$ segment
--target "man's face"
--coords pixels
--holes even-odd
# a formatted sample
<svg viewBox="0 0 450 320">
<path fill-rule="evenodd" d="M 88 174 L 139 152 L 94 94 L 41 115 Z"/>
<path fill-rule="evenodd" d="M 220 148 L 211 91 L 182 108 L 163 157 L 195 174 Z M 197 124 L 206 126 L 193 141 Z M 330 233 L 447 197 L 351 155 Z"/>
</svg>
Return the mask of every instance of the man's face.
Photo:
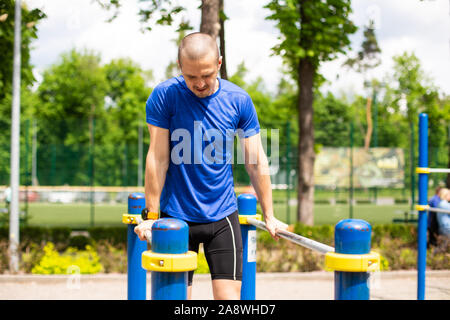
<svg viewBox="0 0 450 320">
<path fill-rule="evenodd" d="M 212 95 L 218 87 L 217 77 L 222 61 L 221 56 L 218 61 L 214 54 L 210 54 L 200 59 L 192 60 L 185 58 L 182 59 L 180 69 L 188 87 L 197 97 L 202 98 Z"/>
</svg>

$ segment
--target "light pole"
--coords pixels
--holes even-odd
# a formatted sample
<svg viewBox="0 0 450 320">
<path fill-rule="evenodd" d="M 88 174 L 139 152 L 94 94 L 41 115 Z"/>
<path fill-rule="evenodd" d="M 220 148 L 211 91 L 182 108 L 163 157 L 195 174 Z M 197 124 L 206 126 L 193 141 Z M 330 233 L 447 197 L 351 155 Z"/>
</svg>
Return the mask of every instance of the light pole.
<svg viewBox="0 0 450 320">
<path fill-rule="evenodd" d="M 20 239 L 19 234 L 19 184 L 20 162 L 20 86 L 21 80 L 20 76 L 21 62 L 21 0 L 16 0 L 15 5 L 14 47 L 13 68 L 12 91 L 11 136 L 11 152 L 10 165 L 11 171 L 10 176 L 11 194 L 10 215 L 9 238 L 10 262 L 9 264 L 11 272 L 16 273 L 19 271 L 19 243 Z"/>
</svg>

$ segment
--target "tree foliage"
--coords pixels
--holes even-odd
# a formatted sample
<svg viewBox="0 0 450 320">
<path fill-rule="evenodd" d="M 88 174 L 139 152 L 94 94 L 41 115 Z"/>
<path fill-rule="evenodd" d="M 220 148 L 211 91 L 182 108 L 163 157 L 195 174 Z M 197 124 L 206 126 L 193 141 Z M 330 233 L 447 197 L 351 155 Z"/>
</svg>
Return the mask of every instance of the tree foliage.
<svg viewBox="0 0 450 320">
<path fill-rule="evenodd" d="M 351 1 L 347 0 L 311 1 L 309 0 L 272 0 L 264 7 L 273 12 L 266 19 L 273 20 L 277 22 L 276 27 L 280 30 L 279 43 L 273 49 L 274 53 L 281 56 L 288 67 L 294 80 L 298 78 L 298 71 L 300 60 L 305 59 L 309 60 L 314 66 L 316 70 L 321 62 L 333 60 L 340 54 L 345 52 L 346 48 L 351 44 L 348 35 L 356 32 L 357 28 L 349 18 L 351 11 Z"/>
<path fill-rule="evenodd" d="M 11 110 L 12 104 L 12 89 L 14 33 L 15 1 L 11 0 L 5 0 L 0 2 L 0 107 L 0 130 L 2 134 L 0 136 L 0 163 L 5 164 L 0 171 L 0 179 L 4 181 L 4 184 L 9 184 L 10 165 L 9 167 L 10 155 Z M 33 73 L 33 68 L 30 61 L 30 55 L 32 48 L 32 44 L 37 38 L 37 27 L 40 21 L 46 17 L 45 13 L 36 8 L 31 10 L 24 4 L 22 4 L 21 35 L 21 116 L 26 116 L 30 114 L 33 104 L 36 103 L 31 88 L 35 81 Z M 24 145 L 23 136 L 24 130 L 21 131 L 21 145 Z M 21 171 L 24 171 L 22 166 Z"/>
<path fill-rule="evenodd" d="M 340 53 L 344 53 L 346 49 L 350 44 L 349 35 L 355 32 L 357 28 L 349 18 L 351 11 L 351 2 L 347 0 L 326 0 L 322 1 L 302 0 L 273 0 L 264 7 L 273 12 L 267 19 L 277 21 L 276 27 L 280 30 L 280 43 L 273 48 L 274 53 L 282 57 L 293 79 L 298 83 L 298 121 L 299 133 L 298 156 L 298 209 L 297 214 L 299 221 L 309 225 L 313 224 L 314 184 L 314 164 L 315 158 L 314 143 L 314 112 L 313 108 L 314 100 L 314 86 L 319 84 L 322 78 L 318 76 L 318 70 L 321 63 L 335 59 Z"/>
</svg>

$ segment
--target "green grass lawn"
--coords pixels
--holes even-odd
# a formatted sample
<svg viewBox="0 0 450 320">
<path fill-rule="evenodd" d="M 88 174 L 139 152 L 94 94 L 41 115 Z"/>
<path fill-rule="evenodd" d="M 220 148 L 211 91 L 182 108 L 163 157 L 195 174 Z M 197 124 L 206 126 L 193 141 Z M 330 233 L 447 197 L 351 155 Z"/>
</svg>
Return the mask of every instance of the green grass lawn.
<svg viewBox="0 0 450 320">
<path fill-rule="evenodd" d="M 353 218 L 365 220 L 372 224 L 387 224 L 392 223 L 393 219 L 404 219 L 404 211 L 409 211 L 409 205 L 388 205 L 378 206 L 374 204 L 361 204 L 353 206 Z M 341 220 L 350 218 L 350 210 L 349 205 L 345 205 L 339 204 L 335 205 L 319 204 L 315 204 L 314 209 L 314 224 L 317 225 L 329 224 L 333 225 Z M 276 204 L 274 207 L 275 214 L 277 218 L 283 221 L 291 223 L 296 221 L 297 210 L 296 206 L 290 206 L 290 217 L 289 222 L 287 218 L 286 204 Z"/>
<path fill-rule="evenodd" d="M 50 203 L 31 203 L 29 206 L 29 225 L 50 226 L 67 226 L 75 228 L 87 227 L 91 225 L 91 207 L 89 203 L 66 204 Z M 122 214 L 127 213 L 127 204 L 121 204 L 113 205 L 107 204 L 97 204 L 94 206 L 93 219 L 94 226 L 115 226 L 122 225 Z"/>
<path fill-rule="evenodd" d="M 66 204 L 44 203 L 29 203 L 29 225 L 48 226 L 67 226 L 75 228 L 81 228 L 90 226 L 91 222 L 91 207 L 89 203 Z M 379 206 L 372 204 L 361 204 L 353 206 L 353 218 L 358 219 L 363 219 L 372 224 L 381 224 L 392 223 L 392 219 L 400 219 L 404 217 L 403 212 L 410 210 L 408 205 L 387 205 Z M 94 208 L 93 221 L 95 226 L 118 226 L 122 225 L 122 214 L 127 212 L 127 204 L 96 204 Z M 315 225 L 329 224 L 333 225 L 343 219 L 349 218 L 349 206 L 344 204 L 333 205 L 323 204 L 316 204 L 314 218 Z M 283 221 L 288 222 L 287 216 L 286 203 L 275 203 L 274 208 L 276 217 Z M 296 206 L 290 206 L 290 217 L 289 222 L 293 224 L 296 220 Z"/>
</svg>

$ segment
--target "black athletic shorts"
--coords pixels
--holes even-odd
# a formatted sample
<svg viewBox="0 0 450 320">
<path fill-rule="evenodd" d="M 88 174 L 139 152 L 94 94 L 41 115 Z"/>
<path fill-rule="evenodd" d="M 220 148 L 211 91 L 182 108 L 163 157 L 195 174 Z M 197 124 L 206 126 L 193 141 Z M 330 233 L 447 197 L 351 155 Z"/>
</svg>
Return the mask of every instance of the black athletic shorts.
<svg viewBox="0 0 450 320">
<path fill-rule="evenodd" d="M 186 221 L 189 227 L 189 250 L 194 251 L 198 253 L 200 243 L 203 243 L 205 255 L 211 274 L 212 280 L 219 279 L 242 280 L 242 260 L 243 248 L 238 213 L 237 211 L 219 221 L 208 223 L 198 223 Z M 194 271 L 188 272 L 188 286 L 192 285 Z M 167 213 L 161 212 L 160 218 L 172 218 Z"/>
</svg>

